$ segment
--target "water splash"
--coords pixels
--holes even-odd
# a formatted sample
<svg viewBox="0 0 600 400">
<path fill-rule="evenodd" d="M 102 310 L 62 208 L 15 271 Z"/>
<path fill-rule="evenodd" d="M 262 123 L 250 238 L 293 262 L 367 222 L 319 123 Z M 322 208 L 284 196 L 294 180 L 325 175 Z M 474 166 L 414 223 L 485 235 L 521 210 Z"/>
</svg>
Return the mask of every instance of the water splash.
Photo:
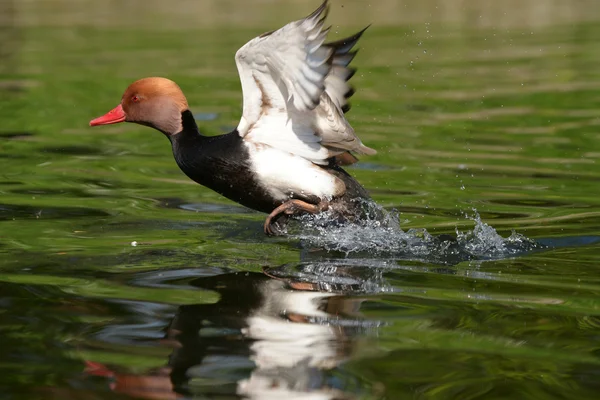
<svg viewBox="0 0 600 400">
<path fill-rule="evenodd" d="M 509 237 L 505 238 L 498 234 L 494 228 L 481 220 L 480 216 L 475 209 L 473 209 L 474 215 L 472 216 L 464 215 L 476 223 L 472 231 L 461 232 L 456 228 L 457 242 L 470 254 L 480 259 L 501 258 L 518 254 L 537 248 L 543 248 L 546 247 L 525 236 L 514 231 L 514 229 Z"/>
<path fill-rule="evenodd" d="M 432 235 L 425 228 L 404 230 L 400 226 L 398 211 L 386 211 L 372 202 L 367 206 L 374 208 L 370 215 L 383 215 L 383 218 L 372 218 L 356 223 L 345 223 L 332 225 L 330 217 L 326 212 L 316 215 L 306 215 L 301 217 L 299 227 L 290 233 L 293 238 L 300 239 L 303 248 L 316 248 L 331 252 L 340 252 L 346 255 L 368 254 L 387 257 L 424 260 L 451 264 L 467 260 L 479 260 L 505 258 L 546 247 L 514 231 L 509 237 L 504 238 L 490 225 L 482 221 L 477 211 L 473 210 L 474 215 L 465 217 L 475 223 L 473 230 L 463 231 L 456 230 L 456 236 L 448 235 Z"/>
</svg>

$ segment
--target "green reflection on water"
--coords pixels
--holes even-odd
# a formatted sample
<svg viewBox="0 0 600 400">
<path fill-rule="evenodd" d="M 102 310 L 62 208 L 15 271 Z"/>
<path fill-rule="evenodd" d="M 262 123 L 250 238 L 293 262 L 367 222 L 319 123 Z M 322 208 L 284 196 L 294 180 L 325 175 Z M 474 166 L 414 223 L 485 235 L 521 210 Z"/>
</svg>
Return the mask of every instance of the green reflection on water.
<svg viewBox="0 0 600 400">
<path fill-rule="evenodd" d="M 102 346 L 90 338 L 115 320 L 138 315 L 127 309 L 111 305 L 114 299 L 174 305 L 215 303 L 220 297 L 212 290 L 184 287 L 189 279 L 182 275 L 168 288 L 136 287 L 131 282 L 147 272 L 189 269 L 259 271 L 264 267 L 298 262 L 305 252 L 296 241 L 266 238 L 261 232 L 262 215 L 248 213 L 212 192 L 190 183 L 176 167 L 166 140 L 158 133 L 133 124 L 90 130 L 86 123 L 117 105 L 124 88 L 138 77 L 164 75 L 180 83 L 195 113 L 218 113 L 218 119 L 198 122 L 206 134 L 218 134 L 235 126 L 239 120 L 241 95 L 233 54 L 248 39 L 312 7 L 300 2 L 276 12 L 274 4 L 263 14 L 251 9 L 246 20 L 233 4 L 223 5 L 225 10 L 202 11 L 203 21 L 196 27 L 181 9 L 170 14 L 154 3 L 136 19 L 131 4 L 113 19 L 108 6 L 88 3 L 65 8 L 69 2 L 58 2 L 50 11 L 32 6 L 38 1 L 10 4 L 10 15 L 18 15 L 1 23 L 0 127 L 2 179 L 0 180 L 0 280 L 6 302 L 0 318 L 0 329 L 7 333 L 6 348 L 20 350 L 1 353 L 0 367 L 23 371 L 1 380 L 16 392 L 26 387 L 35 393 L 40 386 L 69 387 L 68 379 L 80 376 L 82 359 L 96 353 L 97 361 L 112 362 L 131 371 L 162 365 L 168 352 L 132 346 Z M 451 233 L 472 225 L 462 214 L 476 207 L 482 218 L 505 235 L 513 228 L 531 237 L 561 237 L 599 234 L 600 25 L 593 19 L 595 2 L 572 7 L 564 16 L 550 5 L 544 17 L 532 12 L 522 22 L 508 6 L 465 6 L 465 22 L 457 12 L 434 13 L 434 4 L 426 1 L 420 14 L 413 6 L 398 7 L 396 1 L 374 5 L 365 22 L 361 11 L 345 11 L 364 6 L 350 1 L 344 9 L 334 7 L 336 37 L 353 31 L 367 22 L 375 22 L 361 41 L 361 51 L 354 62 L 359 71 L 353 79 L 357 91 L 348 117 L 364 142 L 380 151 L 350 171 L 369 189 L 379 204 L 399 209 L 402 228 L 426 227 L 431 233 Z M 384 270 L 384 278 L 397 292 L 365 295 L 364 316 L 389 323 L 374 336 L 358 335 L 354 356 L 335 372 L 352 372 L 363 380 L 348 392 L 366 393 L 365 396 L 399 398 L 594 398 L 600 369 L 598 369 L 598 246 L 569 247 L 509 260 L 461 264 L 444 273 L 426 263 L 407 264 L 418 267 L 406 273 L 406 262 Z M 94 10 L 106 18 L 82 24 L 81 18 Z M 180 205 L 221 205 L 195 213 Z M 237 24 L 226 23 L 230 5 Z M 31 361 L 33 355 L 43 355 L 41 361 Z"/>
</svg>

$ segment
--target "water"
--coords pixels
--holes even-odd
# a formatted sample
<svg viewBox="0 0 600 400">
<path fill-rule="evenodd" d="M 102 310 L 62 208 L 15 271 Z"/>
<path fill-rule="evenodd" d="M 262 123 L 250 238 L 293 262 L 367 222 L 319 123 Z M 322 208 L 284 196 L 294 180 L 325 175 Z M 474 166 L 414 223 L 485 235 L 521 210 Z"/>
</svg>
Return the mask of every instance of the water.
<svg viewBox="0 0 600 400">
<path fill-rule="evenodd" d="M 600 107 L 600 10 L 597 2 L 436 2 L 334 2 L 330 15 L 334 34 L 340 37 L 373 23 L 361 41 L 350 120 L 364 143 L 380 152 L 348 170 L 367 187 L 388 216 L 385 225 L 371 220 L 361 226 L 324 227 L 320 218 L 308 218 L 290 227 L 288 237 L 266 238 L 261 230 L 264 218 L 188 181 L 174 164 L 166 139 L 146 128 L 122 124 L 90 130 L 86 122 L 114 107 L 128 83 L 143 76 L 165 75 L 180 83 L 204 132 L 215 135 L 237 125 L 241 96 L 233 54 L 246 40 L 316 7 L 312 2 L 297 0 L 282 7 L 261 1 L 241 9 L 236 1 L 182 2 L 176 7 L 160 1 L 114 3 L 32 0 L 0 3 L 0 165 L 0 288 L 0 397 L 10 399 L 244 398 L 253 399 L 506 399 L 592 399 L 600 389 L 600 254 L 599 145 Z"/>
</svg>

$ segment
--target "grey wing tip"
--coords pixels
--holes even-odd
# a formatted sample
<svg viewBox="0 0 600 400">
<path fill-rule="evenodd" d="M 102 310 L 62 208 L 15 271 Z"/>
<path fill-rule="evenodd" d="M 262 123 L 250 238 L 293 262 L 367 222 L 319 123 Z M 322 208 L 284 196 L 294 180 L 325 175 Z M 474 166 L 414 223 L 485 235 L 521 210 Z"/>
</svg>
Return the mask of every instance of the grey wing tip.
<svg viewBox="0 0 600 400">
<path fill-rule="evenodd" d="M 370 23 L 364 28 L 350 37 L 345 40 L 350 40 L 357 41 L 360 39 L 367 29 L 371 27 L 372 23 Z"/>
<path fill-rule="evenodd" d="M 347 99 L 351 97 L 352 97 L 355 92 L 355 90 L 351 85 L 348 90 L 344 95 L 344 98 Z"/>
<path fill-rule="evenodd" d="M 322 13 L 323 15 L 323 19 L 327 16 L 329 8 L 329 5 L 328 0 L 324 0 L 323 2 L 318 8 L 305 18 L 306 19 L 313 19 L 319 17 Z"/>
<path fill-rule="evenodd" d="M 359 152 L 366 155 L 373 155 L 377 154 L 377 151 L 362 144 L 361 145 L 357 152 Z"/>
<path fill-rule="evenodd" d="M 364 33 L 371 25 L 371 23 L 364 28 L 360 31 L 351 36 L 332 42 L 326 43 L 326 46 L 334 48 L 337 54 L 345 54 L 349 52 L 353 48 Z"/>
<path fill-rule="evenodd" d="M 349 72 L 345 80 L 348 81 L 354 76 L 358 69 L 350 67 L 346 67 Z"/>
</svg>

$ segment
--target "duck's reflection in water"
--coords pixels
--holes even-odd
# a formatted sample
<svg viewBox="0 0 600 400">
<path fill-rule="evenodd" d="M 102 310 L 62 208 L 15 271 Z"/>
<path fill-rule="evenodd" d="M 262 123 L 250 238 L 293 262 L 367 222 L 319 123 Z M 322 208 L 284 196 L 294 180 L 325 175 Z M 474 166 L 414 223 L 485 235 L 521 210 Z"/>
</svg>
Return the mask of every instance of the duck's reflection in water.
<svg viewBox="0 0 600 400">
<path fill-rule="evenodd" d="M 147 375 L 113 375 L 112 390 L 141 398 L 176 398 L 180 396 L 209 396 L 213 398 L 284 399 L 341 399 L 355 397 L 358 386 L 357 378 L 339 366 L 352 355 L 357 339 L 377 330 L 380 322 L 367 320 L 361 316 L 360 308 L 365 299 L 362 295 L 386 290 L 379 270 L 327 263 L 313 263 L 267 270 L 262 273 L 241 272 L 196 279 L 191 283 L 196 287 L 218 291 L 221 296 L 218 303 L 180 306 L 168 329 L 164 342 L 174 348 L 169 358 L 168 365 Z M 107 376 L 105 367 L 90 363 L 89 373 Z M 352 393 L 346 393 L 347 387 L 352 387 Z"/>
</svg>

